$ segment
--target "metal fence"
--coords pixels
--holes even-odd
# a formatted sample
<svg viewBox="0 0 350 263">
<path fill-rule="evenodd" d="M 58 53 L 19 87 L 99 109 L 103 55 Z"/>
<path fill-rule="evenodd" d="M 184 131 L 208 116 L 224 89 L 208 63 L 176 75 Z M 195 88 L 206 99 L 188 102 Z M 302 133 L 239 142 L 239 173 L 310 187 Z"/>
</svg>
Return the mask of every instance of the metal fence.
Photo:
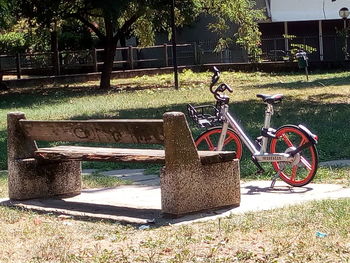
<svg viewBox="0 0 350 263">
<path fill-rule="evenodd" d="M 281 37 L 282 38 L 270 38 L 262 39 L 262 49 L 264 58 L 268 60 L 274 61 L 283 60 L 283 54 L 288 55 L 288 51 L 292 48 L 291 44 L 306 45 L 315 48 L 316 51 L 308 54 L 310 61 L 320 61 L 321 54 L 320 53 L 320 43 L 319 36 L 306 36 L 302 37 L 297 37 L 292 40 L 288 41 L 289 45 L 287 51 L 285 45 L 285 39 Z M 323 61 L 341 61 L 345 59 L 345 55 L 343 50 L 344 46 L 344 39 L 333 35 L 331 36 L 322 36 L 323 46 Z M 348 46 L 350 46 L 350 38 L 346 40 L 348 41 Z"/>
<path fill-rule="evenodd" d="M 15 74 L 19 80 L 24 74 L 55 75 L 59 75 L 71 72 L 97 72 L 102 69 L 104 49 L 91 49 L 93 50 L 62 51 L 39 53 L 24 53 L 12 55 L 0 55 L 0 71 L 3 74 Z M 134 69 L 168 67 L 173 65 L 172 50 L 173 46 L 169 44 L 165 44 L 147 47 L 117 47 L 113 66 L 114 70 L 125 69 Z M 224 63 L 241 62 L 245 60 L 242 50 L 238 49 L 227 49 L 220 52 L 215 52 L 215 41 L 203 41 L 196 43 L 191 43 L 179 44 L 176 46 L 177 50 L 177 62 L 179 66 L 212 63 Z"/>
<path fill-rule="evenodd" d="M 10 55 L 0 55 L 0 81 L 2 75 L 11 74 L 16 75 L 19 80 L 24 74 L 35 75 L 59 75 L 69 73 L 98 72 L 102 69 L 104 49 L 93 49 L 91 50 L 63 51 L 36 53 L 30 53 Z M 116 49 L 113 66 L 114 70 L 153 68 L 167 67 L 172 66 L 172 50 L 173 46 L 169 44 L 164 44 L 147 47 L 120 47 Z M 179 66 L 188 65 L 194 65 L 212 63 L 229 63 L 244 62 L 248 61 L 248 57 L 242 49 L 238 47 L 231 47 L 219 52 L 215 52 L 216 42 L 210 40 L 193 43 L 177 44 L 177 61 Z M 282 60 L 285 55 L 289 56 L 285 46 L 285 38 L 269 38 L 267 39 L 262 39 L 262 49 L 265 59 L 272 61 Z M 335 36 L 323 36 L 323 42 L 324 48 L 323 57 L 325 61 L 331 61 L 344 60 L 344 53 L 342 49 L 344 46 L 344 40 Z M 320 61 L 319 36 L 308 36 L 306 37 L 298 37 L 289 42 L 303 44 L 314 47 L 317 51 L 308 55 L 311 61 Z"/>
</svg>

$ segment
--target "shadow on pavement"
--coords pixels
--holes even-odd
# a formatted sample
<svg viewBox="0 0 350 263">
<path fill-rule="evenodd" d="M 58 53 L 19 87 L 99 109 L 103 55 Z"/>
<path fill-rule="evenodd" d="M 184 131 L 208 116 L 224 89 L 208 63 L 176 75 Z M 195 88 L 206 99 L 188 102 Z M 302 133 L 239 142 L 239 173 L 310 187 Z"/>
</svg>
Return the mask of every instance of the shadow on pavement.
<svg viewBox="0 0 350 263">
<path fill-rule="evenodd" d="M 309 192 L 310 191 L 314 189 L 310 187 L 301 187 L 281 186 L 275 186 L 274 188 L 268 187 L 262 187 L 251 185 L 249 186 L 245 186 L 242 190 L 242 195 L 258 195 L 263 193 L 280 194 L 297 194 Z M 247 190 L 247 192 L 244 191 Z"/>
</svg>

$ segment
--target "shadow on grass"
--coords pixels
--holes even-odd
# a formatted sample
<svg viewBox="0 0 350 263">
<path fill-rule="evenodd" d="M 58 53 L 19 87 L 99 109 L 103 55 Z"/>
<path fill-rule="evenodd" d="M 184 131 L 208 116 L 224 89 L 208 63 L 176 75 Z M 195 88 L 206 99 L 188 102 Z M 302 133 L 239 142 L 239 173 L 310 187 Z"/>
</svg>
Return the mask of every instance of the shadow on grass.
<svg viewBox="0 0 350 263">
<path fill-rule="evenodd" d="M 135 224 L 133 225 L 145 224 L 148 222 L 160 217 L 161 213 L 160 209 L 137 208 L 114 205 L 110 205 L 94 203 L 67 201 L 60 199 L 42 199 L 36 200 L 15 201 L 7 200 L 0 202 L 0 206 L 5 206 L 14 209 L 26 210 L 40 214 L 46 214 L 48 213 L 58 215 L 70 215 L 76 219 L 90 222 L 93 221 L 99 222 L 104 221 L 123 223 L 130 225 Z"/>
<path fill-rule="evenodd" d="M 309 96 L 309 100 L 314 101 L 324 100 L 331 99 L 349 99 L 350 97 L 347 95 L 341 94 L 337 94 L 335 90 L 333 94 L 325 93 L 314 95 Z"/>
<path fill-rule="evenodd" d="M 94 85 L 88 86 L 74 87 L 64 86 L 49 88 L 39 88 L 17 89 L 13 91 L 11 90 L 7 92 L 0 92 L 0 109 L 6 109 L 10 110 L 13 108 L 26 107 L 30 107 L 34 105 L 39 105 L 43 104 L 48 105 L 53 105 L 57 103 L 67 102 L 74 98 L 85 97 L 83 96 L 105 95 L 109 94 L 118 93 L 122 91 L 131 92 L 139 90 L 165 88 L 170 88 L 170 85 L 168 86 L 151 85 L 143 86 L 138 85 L 134 86 L 127 84 L 121 84 L 117 86 L 114 86 L 107 90 L 105 89 L 100 89 Z"/>
<path fill-rule="evenodd" d="M 347 76 L 341 77 L 337 77 L 323 78 L 313 79 L 309 82 L 305 81 L 300 81 L 300 80 L 292 82 L 288 81 L 288 83 L 278 82 L 266 83 L 261 85 L 261 84 L 252 85 L 251 87 L 256 89 L 269 88 L 293 89 L 297 90 L 300 89 L 314 88 L 318 86 L 335 86 L 350 85 L 350 77 L 348 74 Z"/>
<path fill-rule="evenodd" d="M 332 98 L 332 95 L 326 94 L 320 94 L 310 97 L 310 101 L 285 99 L 283 103 L 276 107 L 275 114 L 273 118 L 273 127 L 278 127 L 285 124 L 302 124 L 318 135 L 319 139 L 318 147 L 320 160 L 328 160 L 349 158 L 350 154 L 350 147 L 344 147 L 344 145 L 350 145 L 350 134 L 347 132 L 350 119 L 350 106 L 345 103 L 323 103 L 317 102 L 321 99 Z M 259 136 L 261 127 L 263 123 L 264 105 L 256 100 L 251 100 L 242 102 L 232 102 L 230 106 L 232 114 L 237 117 L 247 133 L 253 138 Z M 48 91 L 48 95 L 40 97 L 37 93 L 33 94 L 22 94 L 18 97 L 12 94 L 6 102 L 1 100 L 0 107 L 4 108 L 9 107 L 13 107 L 12 102 L 15 102 L 22 107 L 31 105 L 37 103 L 42 103 L 49 104 L 75 97 L 112 92 L 114 91 L 87 90 L 82 89 L 79 91 L 59 91 L 56 96 Z M 116 109 L 106 113 L 109 116 L 118 116 L 118 118 L 129 118 L 133 119 L 140 118 L 161 118 L 164 113 L 168 111 L 177 111 L 186 112 L 187 104 L 173 104 L 165 107 L 151 108 L 141 108 L 129 110 L 124 110 Z M 6 169 L 7 164 L 6 135 L 6 130 L 0 130 L 0 169 Z M 92 119 L 105 118 L 106 112 L 100 114 L 86 115 L 77 115 L 72 117 L 72 119 Z M 203 131 L 196 127 L 190 122 L 194 139 Z M 128 168 L 131 166 L 122 164 L 114 168 Z M 99 169 L 110 168 L 110 165 L 105 166 L 101 163 Z M 145 168 L 142 166 L 135 166 L 138 168 Z M 340 93 L 335 96 L 342 96 Z M 90 165 L 86 168 L 92 168 Z M 350 83 L 350 79 L 346 81 Z"/>
</svg>

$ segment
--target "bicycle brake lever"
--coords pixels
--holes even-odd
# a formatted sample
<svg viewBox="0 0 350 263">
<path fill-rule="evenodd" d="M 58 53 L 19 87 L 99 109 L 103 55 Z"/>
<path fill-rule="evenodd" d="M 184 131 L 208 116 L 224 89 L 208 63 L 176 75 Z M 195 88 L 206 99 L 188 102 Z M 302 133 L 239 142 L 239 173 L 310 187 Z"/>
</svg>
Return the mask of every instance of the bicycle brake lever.
<svg viewBox="0 0 350 263">
<path fill-rule="evenodd" d="M 230 87 L 225 83 L 221 83 L 217 88 L 215 91 L 218 92 L 223 92 L 227 90 L 232 93 L 233 91 L 231 87 Z"/>
<path fill-rule="evenodd" d="M 225 83 L 221 83 L 216 90 L 217 91 L 219 92 L 223 92 L 227 90 L 231 93 L 233 92 L 233 89 Z"/>
<path fill-rule="evenodd" d="M 231 93 L 233 92 L 233 89 L 229 86 L 226 84 L 224 85 L 226 85 L 226 89 Z"/>
</svg>

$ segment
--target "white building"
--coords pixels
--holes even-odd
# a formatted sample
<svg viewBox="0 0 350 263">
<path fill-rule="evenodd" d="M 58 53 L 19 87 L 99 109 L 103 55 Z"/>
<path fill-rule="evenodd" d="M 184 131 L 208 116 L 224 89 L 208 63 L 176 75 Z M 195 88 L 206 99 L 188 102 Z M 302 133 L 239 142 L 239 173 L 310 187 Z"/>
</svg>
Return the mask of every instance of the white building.
<svg viewBox="0 0 350 263">
<path fill-rule="evenodd" d="M 293 35 L 297 37 L 294 41 L 299 44 L 303 43 L 312 46 L 318 51 L 311 55 L 311 59 L 324 61 L 339 60 L 344 59 L 344 53 L 342 49 L 344 46 L 344 41 L 336 34 L 336 29 L 340 30 L 344 28 L 344 22 L 339 15 L 339 10 L 345 7 L 350 9 L 350 0 L 257 0 L 257 6 L 266 8 L 266 13 L 269 19 L 265 22 L 259 24 L 262 32 L 263 43 L 263 51 L 268 52 L 271 50 L 282 50 L 286 51 L 290 49 L 290 41 L 282 36 L 285 35 Z M 346 21 L 348 26 L 350 21 Z"/>
</svg>

